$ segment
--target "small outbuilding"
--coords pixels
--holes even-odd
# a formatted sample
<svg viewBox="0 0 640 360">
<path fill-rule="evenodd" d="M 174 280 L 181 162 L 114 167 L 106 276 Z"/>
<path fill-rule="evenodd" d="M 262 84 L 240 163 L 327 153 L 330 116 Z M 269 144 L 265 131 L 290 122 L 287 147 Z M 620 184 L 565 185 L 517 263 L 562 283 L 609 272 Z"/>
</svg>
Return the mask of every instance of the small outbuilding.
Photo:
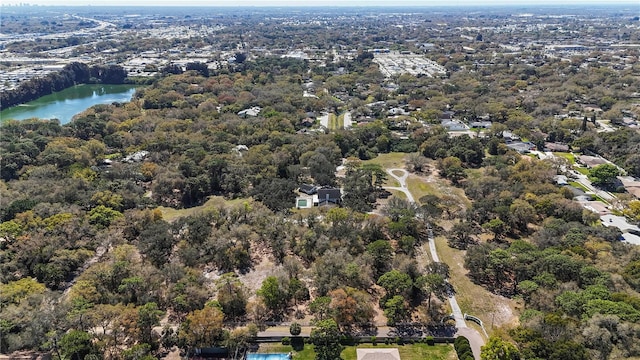
<svg viewBox="0 0 640 360">
<path fill-rule="evenodd" d="M 381 348 L 377 349 L 371 348 L 356 348 L 357 356 L 357 360 L 401 360 L 398 349 L 396 348 Z"/>
</svg>

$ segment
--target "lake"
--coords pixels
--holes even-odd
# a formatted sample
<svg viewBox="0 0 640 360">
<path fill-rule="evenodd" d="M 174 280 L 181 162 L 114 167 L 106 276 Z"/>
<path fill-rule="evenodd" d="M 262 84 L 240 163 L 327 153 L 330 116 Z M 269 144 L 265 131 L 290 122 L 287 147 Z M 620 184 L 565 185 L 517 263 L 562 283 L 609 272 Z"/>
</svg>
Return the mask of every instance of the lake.
<svg viewBox="0 0 640 360">
<path fill-rule="evenodd" d="M 137 87 L 132 85 L 112 85 L 92 84 L 90 85 L 79 85 L 48 95 L 42 97 L 36 100 L 0 111 L 0 121 L 5 121 L 10 119 L 21 120 L 33 118 L 50 119 L 58 119 L 62 125 L 70 122 L 73 116 L 81 112 L 94 105 L 101 104 L 110 104 L 114 102 L 126 102 L 130 101 L 135 92 Z"/>
</svg>

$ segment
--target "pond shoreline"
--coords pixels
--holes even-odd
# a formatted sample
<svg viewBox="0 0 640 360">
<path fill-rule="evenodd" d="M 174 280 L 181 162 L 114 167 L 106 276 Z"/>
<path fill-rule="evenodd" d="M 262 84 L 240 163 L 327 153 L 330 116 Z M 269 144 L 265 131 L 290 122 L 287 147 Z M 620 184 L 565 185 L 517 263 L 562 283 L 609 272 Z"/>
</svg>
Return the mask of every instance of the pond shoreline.
<svg viewBox="0 0 640 360">
<path fill-rule="evenodd" d="M 117 85 L 97 84 L 83 84 L 74 86 L 70 88 L 44 96 L 32 101 L 14 106 L 0 111 L 0 123 L 10 120 L 22 120 L 34 118 L 45 119 L 58 119 L 61 124 L 69 123 L 74 116 L 84 111 L 92 106 L 100 104 L 110 104 L 116 102 L 129 102 L 132 98 L 137 90 L 141 86 L 128 84 Z"/>
</svg>

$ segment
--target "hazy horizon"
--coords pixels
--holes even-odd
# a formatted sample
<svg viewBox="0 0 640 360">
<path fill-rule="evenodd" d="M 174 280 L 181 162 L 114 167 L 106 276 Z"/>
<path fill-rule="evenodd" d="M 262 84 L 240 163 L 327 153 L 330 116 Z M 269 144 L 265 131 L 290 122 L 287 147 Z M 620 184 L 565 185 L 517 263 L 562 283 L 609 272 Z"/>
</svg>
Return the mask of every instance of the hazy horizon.
<svg viewBox="0 0 640 360">
<path fill-rule="evenodd" d="M 26 1 L 6 2 L 2 6 L 17 6 L 21 5 L 40 6 L 86 6 L 90 7 L 119 6 L 131 7 L 135 6 L 152 7 L 165 7 L 169 6 L 182 7 L 323 7 L 327 6 L 336 7 L 387 7 L 391 8 L 404 7 L 455 7 L 460 6 L 489 7 L 502 6 L 506 7 L 523 6 L 561 6 L 636 5 L 640 12 L 640 2 L 636 0 L 615 0 L 611 1 L 595 0 L 544 0 L 540 1 L 530 0 L 469 0 L 447 1 L 439 0 L 426 2 L 418 0 L 398 0 L 392 4 L 384 0 L 355 0 L 351 1 L 329 0 L 321 0 L 302 4 L 293 0 L 237 0 L 232 3 L 225 1 L 185 0 L 177 3 L 173 0 L 112 0 L 107 4 L 96 5 L 92 0 L 37 0 L 35 1 Z"/>
</svg>

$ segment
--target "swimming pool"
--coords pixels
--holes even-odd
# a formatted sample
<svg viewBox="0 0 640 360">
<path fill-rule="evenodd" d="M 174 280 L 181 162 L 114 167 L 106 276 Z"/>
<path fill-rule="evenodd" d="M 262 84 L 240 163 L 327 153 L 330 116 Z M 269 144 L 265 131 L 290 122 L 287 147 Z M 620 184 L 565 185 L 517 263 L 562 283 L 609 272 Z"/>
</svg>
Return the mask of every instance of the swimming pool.
<svg viewBox="0 0 640 360">
<path fill-rule="evenodd" d="M 250 354 L 247 354 L 246 359 L 249 360 L 288 360 L 290 359 L 288 354 L 286 353 L 255 353 Z"/>
</svg>

